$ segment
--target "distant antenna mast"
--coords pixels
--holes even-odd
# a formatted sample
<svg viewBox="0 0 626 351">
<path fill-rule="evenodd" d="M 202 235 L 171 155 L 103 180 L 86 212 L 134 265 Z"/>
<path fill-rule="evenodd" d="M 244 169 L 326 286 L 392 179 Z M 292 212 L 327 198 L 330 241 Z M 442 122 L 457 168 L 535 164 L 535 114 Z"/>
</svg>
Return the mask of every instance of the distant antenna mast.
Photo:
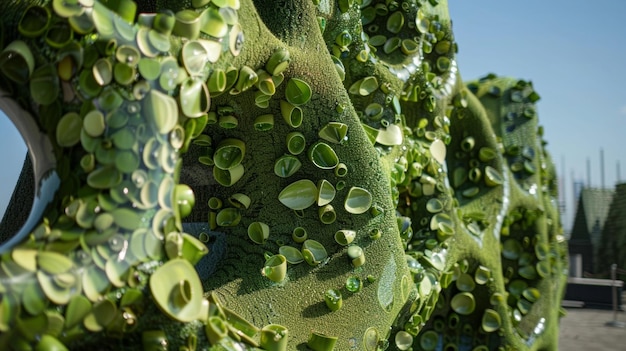
<svg viewBox="0 0 626 351">
<path fill-rule="evenodd" d="M 587 187 L 590 188 L 591 186 L 591 169 L 590 160 L 591 159 L 587 158 L 586 163 L 587 182 Z"/>
<path fill-rule="evenodd" d="M 601 181 L 601 188 L 604 189 L 605 187 L 604 168 L 604 153 L 602 147 L 600 150 L 600 163 Z"/>
</svg>

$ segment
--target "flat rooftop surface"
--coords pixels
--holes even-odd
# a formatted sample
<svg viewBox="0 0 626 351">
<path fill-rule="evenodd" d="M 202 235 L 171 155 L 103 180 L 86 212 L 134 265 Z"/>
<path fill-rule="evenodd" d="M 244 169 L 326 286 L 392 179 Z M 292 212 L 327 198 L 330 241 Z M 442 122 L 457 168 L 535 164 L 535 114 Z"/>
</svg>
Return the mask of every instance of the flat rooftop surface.
<svg viewBox="0 0 626 351">
<path fill-rule="evenodd" d="M 561 319 L 559 339 L 559 350 L 566 351 L 586 350 L 611 351 L 626 351 L 626 327 L 622 328 L 607 326 L 606 323 L 616 320 L 626 326 L 626 313 L 622 311 L 617 312 L 617 318 L 612 310 L 604 310 L 585 308 L 566 308 L 568 314 Z"/>
</svg>

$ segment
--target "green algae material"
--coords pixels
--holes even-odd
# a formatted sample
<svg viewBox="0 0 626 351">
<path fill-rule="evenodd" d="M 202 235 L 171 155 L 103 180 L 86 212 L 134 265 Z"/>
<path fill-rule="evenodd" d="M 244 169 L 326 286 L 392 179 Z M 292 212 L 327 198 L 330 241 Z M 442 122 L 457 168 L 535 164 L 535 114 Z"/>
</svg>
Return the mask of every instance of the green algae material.
<svg viewBox="0 0 626 351">
<path fill-rule="evenodd" d="M 2 266 L 0 346 L 16 341 L 30 348 L 82 349 L 97 346 L 106 350 L 113 337 L 128 350 L 152 350 L 166 340 L 173 350 L 186 348 L 291 350 L 306 347 L 320 350 L 435 349 L 434 336 L 463 334 L 484 345 L 520 350 L 557 349 L 558 309 L 564 283 L 562 274 L 565 257 L 557 208 L 553 204 L 555 176 L 541 142 L 535 107 L 538 96 L 527 81 L 492 76 L 464 85 L 458 67 L 447 1 L 363 1 L 175 0 L 137 1 L 138 18 L 132 1 L 41 1 L 61 23 L 75 32 L 69 40 L 85 50 L 76 61 L 63 60 L 56 42 L 38 50 L 36 39 L 10 31 L 4 32 L 3 48 L 20 39 L 37 55 L 36 68 L 17 60 L 0 87 L 21 100 L 52 142 L 62 187 L 29 238 L 11 248 Z M 303 228 L 324 254 L 311 265 L 284 262 L 279 248 L 288 246 L 308 257 L 307 241 L 292 238 L 293 228 Z M 503 302 L 491 297 L 515 289 L 511 281 L 523 281 L 540 295 Z M 501 245 L 509 239 L 521 245 L 525 270 L 502 254 Z M 299 132 L 311 155 L 290 150 L 285 140 Z M 276 161 L 290 154 L 301 164 L 287 172 L 275 172 Z M 19 274 L 31 274 L 34 283 L 27 288 L 9 286 L 7 278 Z M 30 2 L 15 1 L 5 18 L 20 18 Z M 342 296 L 341 308 L 331 311 L 324 297 L 331 290 Z M 349 247 L 341 245 L 334 238 L 339 229 L 356 233 Z M 43 320 L 56 321 L 59 314 L 71 323 L 45 331 Z M 202 232 L 183 233 L 183 221 L 204 224 Z M 182 182 L 194 191 L 179 202 L 175 189 Z M 321 222 L 320 206 L 332 208 L 337 218 Z M 280 276 L 263 277 L 275 260 L 281 262 Z M 44 92 L 22 83 L 29 74 L 32 81 L 52 87 Z M 335 192 L 320 202 L 319 191 L 327 181 Z M 537 276 L 525 273 L 542 263 L 551 268 Z M 548 248 L 551 260 L 535 253 L 536 242 Z M 208 273 L 201 270 L 205 252 L 214 268 Z M 138 65 L 137 76 L 114 71 Z M 453 178 L 455 168 L 474 176 Z M 261 116 L 273 116 L 271 124 L 260 126 Z M 266 337 L 278 329 L 281 337 L 271 342 Z M 480 149 L 494 150 L 494 155 L 481 158 Z M 458 346 L 463 340 L 455 336 L 445 342 Z M 333 169 L 338 163 L 346 168 L 340 177 Z M 197 260 L 202 282 L 190 266 Z M 341 126 L 335 133 L 322 132 L 330 125 Z M 489 326 L 479 330 L 487 310 Z M 262 232 L 251 240 L 249 227 Z M 289 107 L 296 115 L 279 118 Z M 353 261 L 358 250 L 367 260 Z M 470 138 L 475 142 L 471 149 L 462 143 Z M 324 156 L 314 153 L 322 141 Z M 489 277 L 475 272 L 488 267 Z M 301 195 L 293 184 L 305 184 Z M 33 302 L 44 293 L 44 305 Z M 245 193 L 245 206 L 235 200 Z M 190 242 L 190 234 L 204 239 Z"/>
</svg>

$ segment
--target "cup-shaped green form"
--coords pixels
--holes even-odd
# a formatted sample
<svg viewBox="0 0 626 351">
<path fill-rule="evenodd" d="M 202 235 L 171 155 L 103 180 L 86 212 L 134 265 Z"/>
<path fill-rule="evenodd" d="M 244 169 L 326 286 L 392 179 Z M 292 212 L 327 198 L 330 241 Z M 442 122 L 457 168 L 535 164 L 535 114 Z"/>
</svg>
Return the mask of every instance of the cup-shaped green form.
<svg viewBox="0 0 626 351">
<path fill-rule="evenodd" d="M 311 98 L 312 93 L 311 88 L 308 83 L 300 79 L 296 78 L 291 78 L 287 83 L 285 93 L 285 97 L 288 102 L 296 106 L 300 106 L 308 102 Z"/>
<path fill-rule="evenodd" d="M 325 292 L 324 297 L 325 302 L 327 306 L 331 311 L 335 311 L 340 309 L 341 308 L 343 303 L 342 296 L 341 292 L 339 290 L 335 289 L 330 289 Z"/>
<path fill-rule="evenodd" d="M 446 156 L 447 148 L 445 144 L 441 139 L 437 139 L 432 142 L 429 148 L 429 150 L 433 158 L 440 164 L 444 164 Z"/>
<path fill-rule="evenodd" d="M 467 315 L 471 314 L 474 310 L 476 305 L 474 297 L 472 293 L 468 292 L 460 292 L 453 296 L 450 302 L 450 305 L 455 312 L 461 315 Z"/>
<path fill-rule="evenodd" d="M 537 278 L 537 273 L 536 269 L 534 265 L 525 265 L 527 266 L 523 266 L 518 269 L 518 274 L 522 277 L 531 280 L 533 280 Z"/>
<path fill-rule="evenodd" d="M 376 134 L 375 141 L 380 144 L 388 146 L 401 145 L 403 141 L 403 131 L 397 124 L 392 124 L 384 128 L 378 129 L 378 133 Z"/>
<path fill-rule="evenodd" d="M 305 228 L 301 227 L 295 227 L 293 230 L 292 235 L 292 239 L 297 243 L 302 243 L 307 240 L 308 236 L 308 234 Z"/>
<path fill-rule="evenodd" d="M 420 48 L 419 44 L 414 40 L 410 39 L 403 39 L 401 43 L 401 48 L 402 52 L 406 55 L 414 55 L 419 52 L 419 48 Z"/>
<path fill-rule="evenodd" d="M 235 89 L 237 93 L 243 92 L 255 85 L 258 80 L 258 76 L 255 71 L 251 68 L 247 66 L 244 66 L 240 69 L 238 78 L 235 84 Z"/>
<path fill-rule="evenodd" d="M 386 54 L 390 54 L 394 52 L 396 50 L 401 47 L 402 40 L 398 37 L 391 37 L 385 42 L 383 46 L 383 50 Z"/>
<path fill-rule="evenodd" d="M 139 61 L 137 65 L 138 71 L 143 78 L 149 81 L 153 81 L 160 77 L 161 71 L 161 66 L 158 60 L 145 57 L 142 57 Z"/>
<path fill-rule="evenodd" d="M 369 76 L 361 79 L 352 84 L 350 88 L 349 87 L 349 92 L 354 95 L 366 96 L 369 95 L 378 89 L 379 85 L 377 78 L 373 76 Z"/>
<path fill-rule="evenodd" d="M 58 60 L 57 69 L 59 77 L 64 81 L 68 81 L 72 79 L 75 75 L 78 69 L 82 68 L 84 61 L 84 57 L 83 53 L 82 48 L 77 42 L 71 42 L 62 48 L 58 51 Z"/>
<path fill-rule="evenodd" d="M 550 265 L 548 261 L 544 260 L 537 263 L 535 269 L 536 267 L 536 272 L 538 276 L 544 278 L 550 274 Z"/>
<path fill-rule="evenodd" d="M 352 42 L 352 37 L 350 33 L 346 30 L 344 30 L 335 37 L 335 43 L 341 47 L 345 47 L 349 46 Z"/>
<path fill-rule="evenodd" d="M 312 332 L 307 342 L 308 347 L 315 351 L 333 351 L 338 338 L 333 336 L 328 336 L 318 332 Z"/>
<path fill-rule="evenodd" d="M 269 104 L 273 96 L 264 94 L 262 91 L 256 91 L 255 93 L 255 97 L 254 102 L 255 100 L 255 105 L 260 108 L 265 109 L 269 107 Z"/>
<path fill-rule="evenodd" d="M 125 63 L 116 62 L 113 68 L 113 76 L 115 81 L 119 84 L 123 85 L 127 85 L 131 84 L 134 80 L 136 75 L 136 71 L 134 67 Z"/>
<path fill-rule="evenodd" d="M 368 43 L 373 46 L 381 46 L 386 42 L 387 38 L 386 36 L 382 35 L 375 35 L 370 38 L 369 37 Z"/>
<path fill-rule="evenodd" d="M 230 170 L 240 165 L 245 155 L 246 148 L 244 142 L 238 139 L 230 138 L 223 140 L 219 143 L 213 156 L 213 160 L 216 167 L 222 170 Z"/>
<path fill-rule="evenodd" d="M 404 15 L 403 15 L 402 11 L 397 11 L 393 13 L 387 18 L 387 20 L 386 27 L 388 31 L 392 33 L 397 34 L 401 31 L 405 23 Z"/>
<path fill-rule="evenodd" d="M 310 239 L 303 241 L 302 252 L 305 260 L 309 265 L 314 266 L 320 263 L 328 257 L 328 254 L 325 248 L 320 242 Z"/>
<path fill-rule="evenodd" d="M 210 101 L 209 90 L 204 81 L 200 79 L 190 78 L 181 84 L 179 95 L 181 110 L 184 115 L 191 118 L 197 118 L 206 114 L 210 106 Z"/>
<path fill-rule="evenodd" d="M 182 258 L 186 259 L 189 262 L 194 265 L 203 257 L 208 254 L 209 250 L 203 242 L 195 237 L 187 233 L 183 233 L 182 236 L 183 241 L 181 251 Z"/>
<path fill-rule="evenodd" d="M 468 136 L 461 141 L 461 149 L 466 152 L 469 152 L 473 150 L 475 144 L 475 140 L 472 136 Z"/>
<path fill-rule="evenodd" d="M 102 86 L 108 85 L 112 81 L 113 77 L 113 67 L 111 61 L 104 58 L 102 58 L 97 60 L 94 64 L 92 68 L 92 72 L 95 79 L 98 84 Z"/>
<path fill-rule="evenodd" d="M 290 153 L 294 155 L 298 155 L 303 152 L 306 145 L 306 140 L 303 134 L 299 132 L 289 132 L 286 138 L 287 148 Z"/>
<path fill-rule="evenodd" d="M 301 252 L 301 251 L 294 247 L 286 245 L 284 245 L 279 248 L 279 254 L 284 255 L 288 263 L 292 264 L 296 264 L 300 263 L 304 261 L 304 257 Z"/>
<path fill-rule="evenodd" d="M 215 210 L 217 210 L 221 208 L 223 204 L 222 200 L 216 197 L 211 197 L 208 201 L 208 205 L 210 209 Z"/>
<path fill-rule="evenodd" d="M 429 199 L 426 205 L 426 210 L 430 213 L 437 213 L 442 211 L 443 209 L 443 205 L 442 201 L 437 198 L 432 198 L 430 199 Z"/>
<path fill-rule="evenodd" d="M 176 17 L 172 11 L 166 10 L 168 11 L 161 11 L 155 15 L 152 24 L 152 28 L 161 34 L 170 35 L 176 23 Z"/>
<path fill-rule="evenodd" d="M 394 340 L 397 348 L 400 350 L 406 350 L 410 349 L 413 344 L 413 336 L 409 333 L 403 330 L 397 333 Z"/>
<path fill-rule="evenodd" d="M 457 279 L 456 282 L 456 286 L 459 291 L 470 292 L 474 290 L 475 286 L 476 285 L 472 276 L 466 273 L 462 273 Z"/>
<path fill-rule="evenodd" d="M 479 160 L 483 162 L 487 162 L 492 160 L 496 158 L 497 154 L 495 150 L 493 148 L 489 147 L 481 147 L 479 150 Z"/>
<path fill-rule="evenodd" d="M 274 324 L 270 324 L 265 326 L 261 329 L 260 338 L 260 345 L 264 350 L 273 351 L 286 351 L 288 344 L 288 329 L 282 325 Z"/>
<path fill-rule="evenodd" d="M 208 54 L 206 46 L 202 45 L 202 43 L 196 40 L 192 40 L 185 43 L 182 49 L 181 53 L 181 57 L 183 65 L 187 71 L 191 76 L 198 76 L 204 74 L 205 67 L 208 62 Z"/>
<path fill-rule="evenodd" d="M 504 179 L 501 173 L 494 168 L 490 166 L 486 166 L 485 169 L 485 184 L 488 186 L 492 187 L 500 185 L 502 185 L 504 181 Z"/>
<path fill-rule="evenodd" d="M 518 298 L 522 295 L 523 291 L 527 289 L 528 288 L 528 284 L 525 280 L 519 279 L 517 279 L 510 282 L 508 288 L 509 294 L 517 298 Z"/>
<path fill-rule="evenodd" d="M 317 142 L 309 148 L 308 154 L 309 158 L 313 164 L 319 168 L 324 169 L 333 169 L 339 164 L 339 160 L 334 150 L 327 144 L 323 142 Z"/>
<path fill-rule="evenodd" d="M 263 276 L 267 277 L 269 279 L 274 282 L 281 282 L 286 277 L 287 269 L 287 261 L 285 256 L 278 254 L 269 257 L 265 262 L 262 272 Z"/>
<path fill-rule="evenodd" d="M 452 176 L 452 185 L 456 188 L 458 188 L 464 184 L 467 179 L 468 173 L 467 169 L 463 167 L 458 167 L 453 171 Z"/>
<path fill-rule="evenodd" d="M 207 84 L 210 94 L 214 94 L 215 97 L 226 90 L 227 79 L 225 70 L 220 68 L 213 70 L 208 79 Z"/>
<path fill-rule="evenodd" d="M 334 170 L 335 175 L 338 177 L 344 177 L 347 175 L 348 171 L 347 165 L 345 163 L 339 162 L 341 163 L 338 163 Z"/>
<path fill-rule="evenodd" d="M 24 36 L 30 38 L 35 38 L 41 36 L 49 26 L 51 22 L 51 13 L 49 8 L 41 6 L 30 6 L 23 14 L 18 25 L 18 31 Z"/>
<path fill-rule="evenodd" d="M 372 204 L 372 197 L 371 193 L 367 190 L 363 188 L 359 187 L 351 187 L 345 199 L 344 203 L 344 207 L 349 213 L 356 214 L 361 214 L 367 212 L 370 208 Z"/>
<path fill-rule="evenodd" d="M 536 288 L 531 287 L 526 289 L 522 292 L 522 296 L 532 303 L 536 302 L 541 296 L 541 294 L 540 290 Z"/>
<path fill-rule="evenodd" d="M 228 202 L 233 206 L 237 208 L 243 209 L 247 209 L 250 207 L 251 201 L 250 197 L 242 193 L 235 193 L 229 197 Z"/>
<path fill-rule="evenodd" d="M 202 284 L 193 266 L 187 260 L 180 258 L 176 258 L 166 262 L 163 266 L 159 267 L 152 275 L 149 282 L 151 294 L 159 308 L 167 315 L 171 318 L 183 322 L 189 322 L 197 319 L 199 316 L 200 307 L 202 303 Z"/>
<path fill-rule="evenodd" d="M 319 190 L 317 198 L 317 206 L 324 206 L 332 202 L 336 195 L 336 191 L 334 187 L 330 182 L 325 179 L 321 179 L 318 183 L 318 190 Z"/>
<path fill-rule="evenodd" d="M 431 218 L 430 225 L 430 229 L 433 230 L 442 231 L 442 234 L 445 238 L 454 234 L 454 223 L 452 219 L 448 214 L 440 212 L 436 214 Z"/>
<path fill-rule="evenodd" d="M 480 265 L 476 270 L 474 275 L 474 279 L 477 284 L 482 285 L 486 284 L 488 282 L 491 277 L 491 270 L 488 268 L 484 266 Z"/>
<path fill-rule="evenodd" d="M 322 206 L 318 209 L 318 213 L 320 221 L 324 224 L 331 224 L 335 222 L 337 216 L 335 211 L 332 205 L 328 204 L 327 204 L 323 206 Z"/>
<path fill-rule="evenodd" d="M 167 95 L 156 90 L 150 90 L 147 94 L 143 101 L 143 112 L 146 118 L 153 126 L 158 133 L 164 134 L 169 132 L 174 128 L 178 121 L 178 107 L 175 99 Z"/>
<path fill-rule="evenodd" d="M 240 223 L 241 218 L 241 214 L 239 210 L 235 208 L 225 208 L 221 210 L 217 213 L 216 221 L 217 225 L 224 227 L 230 227 L 235 226 Z"/>
<path fill-rule="evenodd" d="M 54 48 L 59 49 L 63 47 L 71 42 L 73 38 L 73 31 L 69 24 L 70 23 L 56 22 L 51 25 L 47 28 L 45 36 L 45 40 L 47 44 Z"/>
<path fill-rule="evenodd" d="M 300 107 L 294 105 L 282 99 L 280 102 L 281 113 L 284 119 L 288 125 L 294 128 L 298 127 L 302 124 L 303 118 L 303 113 Z"/>
<path fill-rule="evenodd" d="M 491 333 L 496 331 L 500 328 L 501 324 L 501 320 L 500 316 L 496 310 L 490 309 L 485 309 L 482 319 L 481 326 L 484 331 L 488 333 Z"/>
<path fill-rule="evenodd" d="M 33 100 L 37 103 L 46 106 L 51 104 L 56 101 L 60 93 L 59 77 L 54 64 L 46 64 L 36 69 L 30 77 L 30 93 Z M 0 56 L 0 63 L 3 70 L 4 70 L 6 66 L 3 62 L 4 61 Z M 11 63 L 8 67 L 12 67 Z M 12 72 L 9 74 L 13 74 L 16 72 Z"/>
<path fill-rule="evenodd" d="M 259 244 L 264 244 L 269 237 L 270 230 L 268 225 L 262 222 L 253 222 L 248 226 L 247 233 L 248 231 L 248 236 L 254 243 Z"/>
<path fill-rule="evenodd" d="M 216 316 L 210 316 L 208 320 L 205 325 L 205 332 L 209 341 L 212 345 L 218 345 L 219 341 L 226 337 L 228 333 L 228 329 L 227 325 L 220 317 Z"/>
<path fill-rule="evenodd" d="M 469 170 L 468 177 L 471 182 L 477 183 L 482 179 L 483 173 L 478 167 L 474 167 Z"/>
<path fill-rule="evenodd" d="M 303 210 L 315 203 L 318 193 L 318 189 L 312 181 L 307 179 L 301 179 L 290 184 L 281 191 L 278 196 L 279 201 L 284 205 L 294 210 Z"/>
<path fill-rule="evenodd" d="M 302 164 L 297 157 L 290 155 L 285 155 L 277 159 L 274 166 L 274 173 L 278 176 L 283 178 L 287 178 L 296 173 L 300 169 Z"/>
<path fill-rule="evenodd" d="M 265 114 L 259 116 L 255 118 L 254 125 L 255 130 L 260 131 L 267 131 L 271 130 L 274 126 L 274 116 L 271 114 Z"/>
<path fill-rule="evenodd" d="M 66 114 L 60 119 L 58 123 L 56 132 L 57 142 L 60 146 L 67 147 L 72 146 L 76 144 L 80 141 L 80 135 L 83 123 L 83 121 L 78 113 L 72 112 Z"/>
<path fill-rule="evenodd" d="M 219 116 L 218 123 L 218 124 L 221 128 L 228 129 L 233 129 L 237 127 L 239 123 L 238 119 L 235 116 L 231 115 L 226 115 L 222 116 Z"/>
<path fill-rule="evenodd" d="M 202 14 L 202 22 L 203 24 L 201 30 L 204 33 L 214 38 L 221 38 L 227 34 L 228 30 L 228 25 L 223 17 L 217 9 L 212 7 L 208 7 Z"/>
<path fill-rule="evenodd" d="M 359 246 L 355 245 L 352 245 L 348 247 L 347 252 L 348 256 L 350 259 L 352 264 L 355 268 L 361 266 L 366 262 L 364 250 Z"/>
<path fill-rule="evenodd" d="M 255 85 L 261 93 L 267 96 L 271 96 L 275 94 L 276 90 L 276 86 L 272 77 L 269 73 L 264 70 L 257 70 L 258 80 Z"/>
<path fill-rule="evenodd" d="M 194 11 L 189 9 L 179 11 L 175 15 L 175 24 L 172 30 L 173 34 L 184 37 L 190 39 L 196 39 L 199 37 L 202 24 L 201 15 Z"/>
<path fill-rule="evenodd" d="M 380 340 L 380 334 L 376 328 L 372 327 L 370 327 L 364 332 L 363 339 L 363 345 L 365 349 L 365 351 L 377 351 Z"/>
<path fill-rule="evenodd" d="M 288 67 L 290 60 L 290 56 L 288 50 L 284 48 L 277 48 L 272 54 L 268 60 L 265 67 L 267 72 L 274 76 L 278 75 L 284 71 Z"/>
<path fill-rule="evenodd" d="M 68 21 L 73 31 L 74 31 L 78 34 L 83 35 L 88 34 L 95 29 L 94 22 L 90 20 L 88 15 L 84 12 L 79 15 L 73 16 L 68 19 Z"/>
<path fill-rule="evenodd" d="M 229 34 L 229 49 L 232 55 L 236 57 L 240 54 L 243 47 L 244 39 L 244 34 L 243 29 L 240 23 L 235 23 L 232 27 Z"/>
<path fill-rule="evenodd" d="M 523 250 L 522 246 L 517 239 L 510 238 L 505 241 L 502 245 L 502 251 L 501 253 L 504 258 L 511 260 L 517 260 L 520 256 Z"/>
<path fill-rule="evenodd" d="M 348 126 L 346 124 L 338 122 L 330 122 L 323 127 L 318 133 L 318 135 L 320 138 L 333 143 L 340 143 L 344 141 L 347 135 Z"/>
<path fill-rule="evenodd" d="M 348 245 L 352 243 L 356 237 L 356 231 L 347 229 L 342 229 L 335 232 L 335 241 L 340 245 L 344 246 Z"/>
</svg>

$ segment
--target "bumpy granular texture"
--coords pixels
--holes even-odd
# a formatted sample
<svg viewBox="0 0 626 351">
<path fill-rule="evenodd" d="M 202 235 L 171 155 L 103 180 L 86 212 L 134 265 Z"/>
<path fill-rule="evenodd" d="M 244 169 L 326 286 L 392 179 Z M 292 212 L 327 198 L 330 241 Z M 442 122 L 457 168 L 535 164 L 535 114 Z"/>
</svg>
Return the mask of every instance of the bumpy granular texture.
<svg viewBox="0 0 626 351">
<path fill-rule="evenodd" d="M 14 2 L 7 6 L 0 64 L 0 89 L 23 108 L 22 118 L 33 118 L 58 162 L 50 172 L 60 184 L 42 219 L 15 245 L 5 247 L 0 274 L 0 345 L 3 349 L 196 350 L 556 350 L 566 253 L 556 202 L 556 176 L 537 120 L 535 104 L 539 99 L 530 82 L 491 75 L 466 84 L 462 80 L 446 1 L 283 1 L 245 0 L 139 1 L 55 0 Z"/>
</svg>

